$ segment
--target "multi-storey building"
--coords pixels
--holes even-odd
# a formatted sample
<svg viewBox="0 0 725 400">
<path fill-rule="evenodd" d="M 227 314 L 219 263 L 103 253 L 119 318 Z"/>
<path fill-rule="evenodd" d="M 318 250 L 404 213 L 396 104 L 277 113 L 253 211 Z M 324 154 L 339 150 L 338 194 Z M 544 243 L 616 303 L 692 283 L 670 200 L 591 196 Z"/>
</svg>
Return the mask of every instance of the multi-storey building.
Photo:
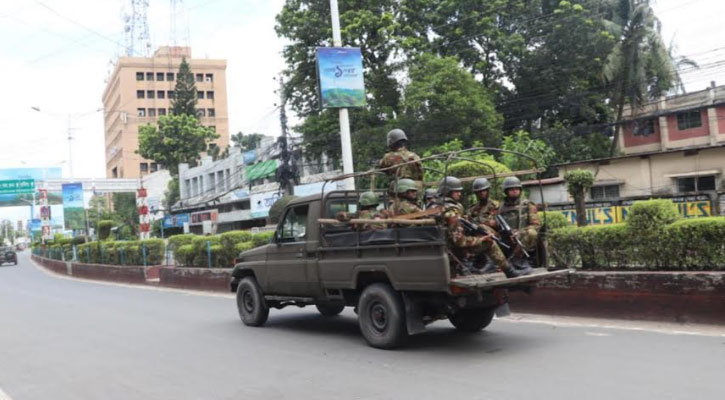
<svg viewBox="0 0 725 400">
<path fill-rule="evenodd" d="M 164 167 L 137 155 L 139 127 L 156 121 L 159 116 L 169 114 L 171 107 L 170 99 L 173 95 L 176 81 L 176 76 L 183 58 L 186 58 L 195 77 L 198 96 L 197 113 L 201 124 L 212 127 L 221 136 L 213 143 L 221 148 L 227 147 L 229 139 L 226 82 L 226 60 L 220 60 L 191 58 L 191 49 L 187 47 L 161 47 L 150 58 L 134 57 L 123 57 L 119 58 L 103 92 L 106 162 L 106 176 L 110 178 L 138 178 Z"/>
</svg>

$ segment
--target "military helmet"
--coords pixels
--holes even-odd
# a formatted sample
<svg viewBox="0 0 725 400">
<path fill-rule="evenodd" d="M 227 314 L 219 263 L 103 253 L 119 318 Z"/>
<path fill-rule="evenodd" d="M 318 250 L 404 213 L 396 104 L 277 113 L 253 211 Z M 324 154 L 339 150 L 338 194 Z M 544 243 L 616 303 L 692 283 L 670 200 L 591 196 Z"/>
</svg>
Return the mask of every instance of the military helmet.
<svg viewBox="0 0 725 400">
<path fill-rule="evenodd" d="M 475 192 L 486 190 L 490 188 L 490 183 L 487 178 L 478 178 L 473 181 L 472 187 L 472 191 Z"/>
<path fill-rule="evenodd" d="M 459 178 L 451 176 L 446 176 L 441 182 L 439 188 L 439 193 L 443 195 L 448 195 L 452 191 L 459 191 L 463 190 L 462 184 Z"/>
<path fill-rule="evenodd" d="M 434 189 L 426 189 L 424 196 L 424 199 L 427 200 L 433 199 L 437 195 L 437 191 Z"/>
<path fill-rule="evenodd" d="M 406 192 L 410 190 L 415 190 L 417 192 L 418 188 L 415 183 L 416 182 L 411 179 L 405 178 L 402 179 L 401 179 L 397 182 L 397 186 L 396 193 L 400 194 Z"/>
<path fill-rule="evenodd" d="M 508 189 L 515 188 L 522 188 L 521 182 L 520 181 L 517 177 L 513 176 L 505 178 L 502 184 L 502 188 L 504 192 Z"/>
<path fill-rule="evenodd" d="M 389 147 L 398 142 L 401 140 L 407 140 L 407 137 L 404 131 L 401 129 L 396 128 L 391 130 L 387 133 L 387 143 L 388 147 Z"/>
<path fill-rule="evenodd" d="M 359 204 L 362 206 L 377 206 L 380 202 L 380 200 L 377 194 L 371 191 L 366 192 L 362 193 L 359 199 Z"/>
</svg>

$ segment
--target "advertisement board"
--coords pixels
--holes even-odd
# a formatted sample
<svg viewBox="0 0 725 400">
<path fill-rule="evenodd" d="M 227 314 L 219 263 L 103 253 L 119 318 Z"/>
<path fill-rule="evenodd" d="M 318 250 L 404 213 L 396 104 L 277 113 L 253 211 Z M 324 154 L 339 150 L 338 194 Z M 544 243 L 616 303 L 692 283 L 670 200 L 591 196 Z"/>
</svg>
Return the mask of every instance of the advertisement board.
<svg viewBox="0 0 725 400">
<path fill-rule="evenodd" d="M 25 189 L 25 193 L 19 193 L 13 188 L 14 192 L 10 193 L 8 188 L 5 193 L 0 193 L 0 207 L 25 206 L 29 205 L 33 200 L 33 191 L 37 185 L 37 181 L 62 178 L 62 169 L 56 167 L 52 168 L 16 168 L 0 169 L 0 181 L 24 181 L 20 186 Z M 62 194 L 59 192 L 50 192 L 48 195 L 48 204 L 53 205 L 62 204 Z M 27 187 L 32 179 L 33 190 L 31 190 Z"/>
<path fill-rule="evenodd" d="M 251 216 L 254 218 L 264 218 L 269 216 L 269 211 L 271 207 L 278 199 L 282 197 L 281 193 L 277 191 L 271 191 L 251 195 L 250 200 Z"/>
<path fill-rule="evenodd" d="M 83 194 L 83 185 L 79 182 L 63 184 L 62 185 L 64 220 L 65 229 L 72 230 L 81 230 L 86 228 Z"/>
<path fill-rule="evenodd" d="M 318 89 L 322 108 L 337 108 L 360 107 L 365 106 L 366 102 L 361 51 L 357 48 L 326 47 L 317 49 L 317 59 Z"/>
<path fill-rule="evenodd" d="M 172 228 L 182 228 L 186 222 L 188 224 L 190 221 L 190 214 L 186 213 L 180 213 L 182 214 L 166 215 L 163 220 L 163 225 L 165 229 Z"/>
<path fill-rule="evenodd" d="M 193 226 L 202 225 L 206 221 L 210 221 L 216 223 L 218 219 L 218 210 L 214 209 L 215 210 L 208 210 L 196 212 L 190 214 L 190 218 L 189 225 Z"/>
</svg>

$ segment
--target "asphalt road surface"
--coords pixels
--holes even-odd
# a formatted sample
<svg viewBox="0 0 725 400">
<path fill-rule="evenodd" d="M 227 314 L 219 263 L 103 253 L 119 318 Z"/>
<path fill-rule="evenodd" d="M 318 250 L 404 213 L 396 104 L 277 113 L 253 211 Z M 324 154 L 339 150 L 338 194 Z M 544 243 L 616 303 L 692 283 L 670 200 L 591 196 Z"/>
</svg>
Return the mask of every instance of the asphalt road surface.
<svg viewBox="0 0 725 400">
<path fill-rule="evenodd" d="M 233 297 L 98 283 L 58 277 L 32 265 L 27 251 L 20 255 L 19 266 L 0 266 L 0 400 L 67 399 L 565 399 L 721 399 L 725 393 L 725 328 L 694 329 L 690 327 L 530 317 L 495 320 L 487 330 L 478 334 L 460 334 L 446 321 L 434 323 L 425 334 L 412 337 L 408 347 L 394 352 L 368 348 L 359 332 L 355 315 L 349 309 L 336 318 L 321 317 L 314 308 L 273 310 L 265 328 L 248 328 L 239 321 Z"/>
</svg>

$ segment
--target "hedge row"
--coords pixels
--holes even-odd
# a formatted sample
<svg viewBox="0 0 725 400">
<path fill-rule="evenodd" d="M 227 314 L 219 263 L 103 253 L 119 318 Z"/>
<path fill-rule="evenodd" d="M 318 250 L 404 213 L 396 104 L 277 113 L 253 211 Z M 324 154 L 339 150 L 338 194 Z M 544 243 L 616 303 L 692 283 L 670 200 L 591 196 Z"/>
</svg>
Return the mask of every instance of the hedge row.
<svg viewBox="0 0 725 400">
<path fill-rule="evenodd" d="M 164 263 L 165 247 L 165 242 L 161 239 L 150 239 L 139 241 L 99 241 L 83 244 L 77 246 L 77 256 L 79 261 L 85 263 L 109 264 L 114 265 L 159 265 Z"/>
<path fill-rule="evenodd" d="M 227 268 L 233 267 L 234 259 L 238 257 L 239 253 L 268 243 L 274 232 L 265 232 L 254 234 L 247 231 L 231 231 L 219 235 L 201 236 L 191 234 L 187 235 L 176 235 L 169 239 L 169 247 L 173 252 L 176 265 L 185 266 Z"/>
<path fill-rule="evenodd" d="M 651 270 L 725 270 L 725 217 L 708 217 L 695 219 L 679 220 L 670 224 L 653 227 L 648 232 L 628 223 L 600 226 L 591 226 L 580 228 L 570 227 L 555 229 L 549 233 L 549 248 L 552 255 L 551 260 L 559 266 L 580 267 L 587 269 L 604 269 L 629 268 Z"/>
</svg>

